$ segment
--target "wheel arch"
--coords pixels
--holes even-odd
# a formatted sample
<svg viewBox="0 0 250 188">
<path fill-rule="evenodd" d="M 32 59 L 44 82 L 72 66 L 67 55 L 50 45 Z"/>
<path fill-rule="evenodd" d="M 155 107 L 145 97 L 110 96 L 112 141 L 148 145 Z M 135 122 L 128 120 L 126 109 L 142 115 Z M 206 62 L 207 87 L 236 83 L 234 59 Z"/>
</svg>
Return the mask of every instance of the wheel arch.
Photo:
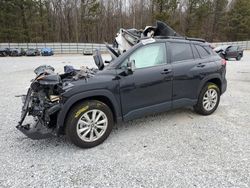
<svg viewBox="0 0 250 188">
<path fill-rule="evenodd" d="M 109 106 L 113 114 L 114 119 L 116 122 L 120 122 L 122 120 L 121 115 L 121 109 L 119 101 L 117 101 L 114 95 L 110 92 L 106 90 L 92 90 L 94 91 L 89 91 L 82 93 L 77 94 L 69 98 L 63 106 L 61 111 L 59 113 L 57 119 L 57 131 L 56 129 L 57 134 L 60 134 L 64 132 L 65 124 L 68 114 L 72 108 L 80 102 L 82 102 L 88 100 L 97 100 L 102 102 Z"/>
<path fill-rule="evenodd" d="M 198 91 L 197 95 L 198 97 L 200 93 L 205 84 L 207 84 L 209 82 L 213 83 L 217 85 L 221 93 L 222 89 L 222 81 L 220 76 L 216 74 L 217 75 L 212 75 L 208 77 L 207 77 L 204 79 L 203 80 L 200 85 Z"/>
</svg>

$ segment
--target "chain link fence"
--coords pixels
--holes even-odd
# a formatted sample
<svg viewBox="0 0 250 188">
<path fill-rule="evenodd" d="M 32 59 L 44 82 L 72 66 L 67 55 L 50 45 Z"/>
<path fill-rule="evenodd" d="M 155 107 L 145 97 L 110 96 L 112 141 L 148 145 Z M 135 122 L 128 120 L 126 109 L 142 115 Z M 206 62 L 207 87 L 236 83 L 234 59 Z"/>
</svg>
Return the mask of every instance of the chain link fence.
<svg viewBox="0 0 250 188">
<path fill-rule="evenodd" d="M 21 48 L 25 49 L 32 48 L 38 48 L 39 50 L 46 47 L 51 48 L 54 50 L 54 53 L 59 54 L 80 54 L 84 52 L 82 51 L 92 51 L 96 49 L 98 49 L 103 53 L 107 52 L 107 50 L 104 44 L 92 43 L 0 43 L 0 48 Z M 236 42 L 224 42 L 212 43 L 216 46 L 223 45 L 236 45 L 246 50 L 250 50 L 250 41 L 238 41 Z"/>
</svg>

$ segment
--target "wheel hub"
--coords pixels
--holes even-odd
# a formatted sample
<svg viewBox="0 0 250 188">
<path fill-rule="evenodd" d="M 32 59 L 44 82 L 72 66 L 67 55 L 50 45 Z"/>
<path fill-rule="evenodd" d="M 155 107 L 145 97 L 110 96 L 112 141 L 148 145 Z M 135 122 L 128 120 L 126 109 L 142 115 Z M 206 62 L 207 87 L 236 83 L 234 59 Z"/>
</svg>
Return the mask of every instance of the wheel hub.
<svg viewBox="0 0 250 188">
<path fill-rule="evenodd" d="M 86 142 L 92 142 L 98 140 L 105 132 L 107 128 L 108 122 L 108 120 L 106 114 L 100 110 L 94 109 L 96 110 L 90 110 L 84 113 L 79 119 L 77 125 L 77 133 L 80 139 L 81 139 Z"/>
<path fill-rule="evenodd" d="M 212 88 L 210 90 L 209 88 L 205 94 L 204 93 L 203 102 L 203 106 L 205 110 L 210 111 L 214 109 L 217 103 L 218 99 L 218 94 L 216 90 Z"/>
</svg>

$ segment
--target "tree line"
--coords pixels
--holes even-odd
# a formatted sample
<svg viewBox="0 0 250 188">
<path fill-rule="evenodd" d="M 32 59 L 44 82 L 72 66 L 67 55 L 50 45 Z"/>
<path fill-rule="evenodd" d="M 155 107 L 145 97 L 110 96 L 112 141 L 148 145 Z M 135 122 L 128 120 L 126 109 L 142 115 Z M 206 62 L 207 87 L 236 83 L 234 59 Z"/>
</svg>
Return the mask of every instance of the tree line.
<svg viewBox="0 0 250 188">
<path fill-rule="evenodd" d="M 142 29 L 148 25 L 154 25 L 156 20 L 160 20 L 166 22 L 179 33 L 185 36 L 203 38 L 211 42 L 220 41 L 250 40 L 250 0 L 0 0 L 0 42 L 105 42 L 103 41 L 112 42 L 119 28 L 133 28 Z"/>
</svg>

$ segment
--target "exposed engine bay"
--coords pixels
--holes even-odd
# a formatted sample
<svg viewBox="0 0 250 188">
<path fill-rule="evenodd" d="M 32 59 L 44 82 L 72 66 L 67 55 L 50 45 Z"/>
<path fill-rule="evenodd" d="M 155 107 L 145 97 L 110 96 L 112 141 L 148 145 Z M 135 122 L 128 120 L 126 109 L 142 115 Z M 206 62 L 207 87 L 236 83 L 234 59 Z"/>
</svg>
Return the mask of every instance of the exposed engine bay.
<svg viewBox="0 0 250 188">
<path fill-rule="evenodd" d="M 76 69 L 70 65 L 64 66 L 64 74 L 56 74 L 54 68 L 48 65 L 44 65 L 40 66 L 34 70 L 36 77 L 31 82 L 30 87 L 26 95 L 21 95 L 23 103 L 21 118 L 17 126 L 18 129 L 31 139 L 43 139 L 58 134 L 56 128 L 57 120 L 57 116 L 61 109 L 63 104 L 62 94 L 70 87 L 72 87 L 72 82 L 78 80 L 87 80 L 96 75 L 97 72 L 103 70 L 105 66 L 105 63 L 111 63 L 107 61 L 104 63 L 99 50 L 95 50 L 93 56 L 95 63 L 98 68 L 89 68 L 84 66 L 79 69 Z M 155 36 L 180 36 L 174 30 L 162 22 L 157 22 L 156 26 L 151 26 L 147 27 L 143 30 L 129 29 L 120 29 L 115 40 L 113 48 L 106 44 L 106 46 L 113 60 L 144 38 L 151 38 Z M 31 122 L 25 123 L 29 116 L 32 118 Z"/>
</svg>

